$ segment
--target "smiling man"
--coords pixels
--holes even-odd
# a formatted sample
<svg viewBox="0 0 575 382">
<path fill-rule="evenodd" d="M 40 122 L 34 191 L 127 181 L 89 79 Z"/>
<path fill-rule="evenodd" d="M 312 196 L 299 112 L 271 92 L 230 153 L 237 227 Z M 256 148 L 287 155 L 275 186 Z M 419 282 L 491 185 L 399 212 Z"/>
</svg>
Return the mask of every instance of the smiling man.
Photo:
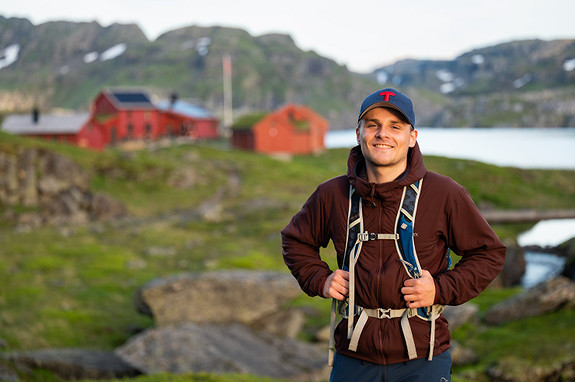
<svg viewBox="0 0 575 382">
<path fill-rule="evenodd" d="M 365 112 L 356 131 L 358 141 L 365 159 L 368 164 L 366 167 L 368 179 L 376 183 L 385 183 L 393 180 L 404 171 L 407 165 L 408 149 L 416 146 L 417 132 L 401 113 L 393 109 L 378 107 Z"/>
<path fill-rule="evenodd" d="M 412 100 L 398 90 L 387 88 L 367 96 L 361 105 L 356 130 L 358 145 L 350 151 L 347 174 L 329 180 L 321 184 L 282 231 L 282 244 L 284 261 L 307 295 L 334 299 L 332 315 L 339 312 L 344 318 L 336 327 L 332 318 L 332 339 L 330 346 L 331 381 L 449 381 L 451 366 L 449 325 L 442 313 L 444 305 L 460 305 L 481 293 L 502 269 L 506 250 L 504 246 L 482 216 L 465 189 L 450 178 L 426 170 L 418 144 Z M 336 250 L 339 269 L 333 270 L 320 258 L 320 247 L 326 247 L 331 239 Z M 451 250 L 462 258 L 456 265 L 451 267 L 449 254 Z M 334 346 L 336 351 L 333 360 L 331 351 Z"/>
</svg>

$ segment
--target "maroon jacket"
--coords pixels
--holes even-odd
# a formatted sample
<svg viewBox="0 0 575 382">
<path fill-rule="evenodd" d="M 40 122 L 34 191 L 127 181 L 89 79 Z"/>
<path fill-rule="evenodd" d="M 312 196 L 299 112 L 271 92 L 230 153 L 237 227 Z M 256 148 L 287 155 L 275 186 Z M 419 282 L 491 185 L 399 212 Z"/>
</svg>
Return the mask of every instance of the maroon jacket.
<svg viewBox="0 0 575 382">
<path fill-rule="evenodd" d="M 506 249 L 483 217 L 465 189 L 450 178 L 426 170 L 418 144 L 409 151 L 407 171 L 393 182 L 379 184 L 366 182 L 365 162 L 359 146 L 354 147 L 349 154 L 347 175 L 337 177 L 320 184 L 301 209 L 282 231 L 283 258 L 304 292 L 311 296 L 322 296 L 324 283 L 333 270 L 320 258 L 319 247 L 325 247 L 332 239 L 341 266 L 346 243 L 349 188 L 351 183 L 363 200 L 364 231 L 379 233 L 392 233 L 404 186 L 423 178 L 423 182 L 414 225 L 415 246 L 422 269 L 429 271 L 434 278 L 436 289 L 435 304 L 459 305 L 475 297 L 487 287 L 503 267 Z M 356 267 L 356 304 L 366 308 L 406 308 L 400 289 L 409 277 L 400 261 L 393 240 L 364 241 Z M 369 319 L 361 335 L 357 352 L 348 350 L 346 319 L 342 321 L 335 330 L 336 348 L 339 353 L 380 364 L 396 363 L 409 360 L 400 325 L 400 319 Z M 425 357 L 429 349 L 430 323 L 414 316 L 410 321 L 419 358 Z M 443 315 L 436 322 L 434 356 L 450 348 L 450 338 L 447 322 Z M 462 258 L 453 269 L 448 271 L 446 254 L 448 248 Z"/>
</svg>

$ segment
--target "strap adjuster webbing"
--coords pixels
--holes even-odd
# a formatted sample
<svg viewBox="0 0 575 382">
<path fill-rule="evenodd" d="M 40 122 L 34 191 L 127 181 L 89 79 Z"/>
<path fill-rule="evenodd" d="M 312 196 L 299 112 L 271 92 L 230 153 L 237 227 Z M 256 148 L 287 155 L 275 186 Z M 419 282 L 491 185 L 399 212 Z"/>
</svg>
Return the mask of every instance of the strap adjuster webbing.
<svg viewBox="0 0 575 382">
<path fill-rule="evenodd" d="M 417 315 L 417 308 L 384 309 L 382 308 L 373 309 L 361 308 L 361 313 L 354 329 L 348 349 L 355 352 L 358 346 L 360 337 L 369 317 L 380 319 L 388 319 L 401 318 L 401 327 L 408 352 L 408 356 L 410 360 L 417 358 L 417 353 L 411 327 L 408 319 Z M 430 322 L 430 338 L 428 360 L 431 361 L 433 357 L 434 344 L 435 338 L 435 321 L 440 316 L 444 309 L 443 305 L 436 304 L 430 307 L 430 317 L 426 318 L 420 317 Z"/>
<path fill-rule="evenodd" d="M 372 233 L 365 231 L 367 232 L 362 232 L 358 234 L 358 240 L 363 242 L 367 241 L 376 240 L 395 240 L 399 239 L 399 234 L 390 234 Z"/>
</svg>

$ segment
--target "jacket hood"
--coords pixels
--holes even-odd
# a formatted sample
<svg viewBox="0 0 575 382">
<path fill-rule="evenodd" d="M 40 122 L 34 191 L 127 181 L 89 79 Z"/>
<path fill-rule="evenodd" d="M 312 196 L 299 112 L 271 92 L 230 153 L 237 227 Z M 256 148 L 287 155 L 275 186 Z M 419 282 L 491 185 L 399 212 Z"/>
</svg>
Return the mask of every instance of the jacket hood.
<svg viewBox="0 0 575 382">
<path fill-rule="evenodd" d="M 351 149 L 348 159 L 348 169 L 347 174 L 348 180 L 360 196 L 364 198 L 386 193 L 413 183 L 418 180 L 424 177 L 427 172 L 419 146 L 417 141 L 415 146 L 409 149 L 408 154 L 407 167 L 406 171 L 395 180 L 391 182 L 381 184 L 371 183 L 367 182 L 365 159 L 361 151 L 359 144 Z"/>
</svg>

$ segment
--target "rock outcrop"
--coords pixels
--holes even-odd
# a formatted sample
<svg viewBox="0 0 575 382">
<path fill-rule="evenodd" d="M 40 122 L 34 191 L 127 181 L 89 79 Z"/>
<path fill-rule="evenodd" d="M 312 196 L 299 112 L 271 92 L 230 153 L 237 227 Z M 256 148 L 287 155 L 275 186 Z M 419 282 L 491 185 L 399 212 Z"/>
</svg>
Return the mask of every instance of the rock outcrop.
<svg viewBox="0 0 575 382">
<path fill-rule="evenodd" d="M 539 284 L 490 308 L 486 314 L 485 319 L 486 323 L 494 325 L 540 315 L 561 309 L 575 307 L 575 283 L 564 277 L 560 276 Z"/>
<path fill-rule="evenodd" d="M 277 378 L 287 378 L 291 380 L 305 377 L 307 381 L 310 374 L 320 373 L 325 369 L 327 356 L 325 349 L 302 342 L 259 333 L 244 325 L 238 323 L 225 325 L 213 324 L 184 323 L 151 329 L 130 339 L 126 344 L 116 350 L 116 354 L 129 364 L 147 374 L 167 372 L 174 373 L 201 372 L 224 373 L 246 373 Z"/>
<path fill-rule="evenodd" d="M 145 285 L 136 292 L 135 303 L 138 312 L 152 316 L 157 326 L 162 326 L 176 323 L 187 322 L 225 324 L 235 322 L 250 325 L 267 316 L 274 314 L 284 304 L 302 293 L 296 281 L 291 275 L 272 272 L 230 271 L 224 272 L 190 273 L 154 280 Z"/>
<path fill-rule="evenodd" d="M 295 279 L 289 274 L 272 272 L 236 271 L 189 273 L 153 280 L 142 287 L 135 294 L 134 303 L 137 311 L 153 317 L 157 327 L 145 331 L 132 338 L 116 350 L 116 354 L 135 368 L 146 373 L 173 372 L 248 373 L 271 377 L 310 380 L 316 374 L 321 379 L 328 379 L 326 346 L 302 342 L 295 339 L 303 326 L 304 313 L 296 308 L 281 308 L 302 293 Z"/>
<path fill-rule="evenodd" d="M 502 287 L 510 287 L 520 285 L 526 270 L 526 262 L 524 249 L 515 243 L 505 243 L 507 248 L 504 266 L 501 272 L 496 279 L 495 283 L 500 283 Z"/>
<path fill-rule="evenodd" d="M 446 306 L 443 313 L 445 317 L 449 323 L 449 329 L 451 333 L 456 329 L 460 327 L 469 321 L 476 319 L 480 308 L 476 304 L 469 302 L 461 305 L 453 306 Z"/>
<path fill-rule="evenodd" d="M 91 221 L 103 221 L 126 216 L 127 212 L 126 208 L 122 203 L 103 193 L 93 193 L 90 189 L 90 178 L 88 173 L 74 161 L 62 155 L 40 148 L 15 148 L 12 152 L 0 151 L 0 204 L 4 211 L 0 218 L 8 220 L 25 229 L 32 229 L 47 224 L 55 225 L 84 223 Z"/>
</svg>

